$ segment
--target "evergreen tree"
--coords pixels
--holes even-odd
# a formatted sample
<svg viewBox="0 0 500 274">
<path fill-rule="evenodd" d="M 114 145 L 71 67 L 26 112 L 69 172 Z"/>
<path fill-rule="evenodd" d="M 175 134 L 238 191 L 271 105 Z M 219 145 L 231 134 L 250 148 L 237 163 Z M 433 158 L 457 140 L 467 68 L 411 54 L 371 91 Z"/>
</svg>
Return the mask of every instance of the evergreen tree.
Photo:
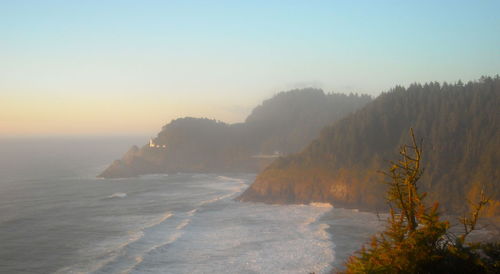
<svg viewBox="0 0 500 274">
<path fill-rule="evenodd" d="M 390 214 L 385 231 L 378 235 L 373 237 L 369 246 L 362 249 L 348 260 L 346 273 L 500 273 L 500 244 L 466 244 L 465 240 L 467 236 L 476 226 L 479 213 L 488 202 L 483 193 L 469 215 L 461 219 L 464 229 L 464 234 L 457 236 L 449 232 L 449 223 L 440 219 L 437 202 L 431 207 L 426 207 L 423 201 L 427 194 L 418 192 L 418 182 L 422 174 L 421 162 L 422 152 L 421 146 L 417 143 L 412 129 L 410 132 L 412 145 L 403 145 L 400 149 L 400 160 L 392 162 L 389 171 L 383 173 L 389 178 L 388 185 L 387 200 L 390 206 Z"/>
</svg>

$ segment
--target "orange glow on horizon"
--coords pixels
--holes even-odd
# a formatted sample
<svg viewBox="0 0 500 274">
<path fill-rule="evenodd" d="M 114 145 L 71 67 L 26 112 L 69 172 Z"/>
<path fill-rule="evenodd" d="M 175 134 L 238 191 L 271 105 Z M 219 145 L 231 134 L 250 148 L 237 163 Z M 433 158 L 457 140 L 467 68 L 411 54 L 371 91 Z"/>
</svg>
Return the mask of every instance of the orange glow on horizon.
<svg viewBox="0 0 500 274">
<path fill-rule="evenodd" d="M 82 96 L 78 97 L 46 96 L 39 95 L 30 97 L 12 96 L 6 100 L 6 98 L 0 98 L 0 136 L 60 135 L 99 135 L 156 134 L 162 126 L 174 119 L 187 116 L 212 118 L 230 123 L 243 121 L 247 114 L 244 110 L 236 114 L 234 109 L 214 104 L 203 104 L 199 102 L 172 102 L 162 98 L 134 97 L 103 95 L 98 97 Z"/>
</svg>

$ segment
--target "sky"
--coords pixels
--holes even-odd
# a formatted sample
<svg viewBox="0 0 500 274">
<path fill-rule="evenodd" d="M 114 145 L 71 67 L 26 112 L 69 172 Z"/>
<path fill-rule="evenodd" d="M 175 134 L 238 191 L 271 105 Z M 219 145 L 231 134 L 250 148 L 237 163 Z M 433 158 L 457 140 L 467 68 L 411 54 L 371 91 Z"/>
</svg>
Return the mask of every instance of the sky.
<svg viewBox="0 0 500 274">
<path fill-rule="evenodd" d="M 483 75 L 492 76 L 500 73 L 500 1 L 314 1 L 208 1 L 123 1 L 47 1 L 0 0 L 0 137 L 75 135 L 152 135 L 172 119 L 187 116 L 212 118 L 230 123 L 243 121 L 253 107 L 278 92 L 296 88 L 311 87 L 323 88 L 326 92 L 379 94 L 396 85 L 407 85 L 414 82 L 474 80 Z"/>
</svg>

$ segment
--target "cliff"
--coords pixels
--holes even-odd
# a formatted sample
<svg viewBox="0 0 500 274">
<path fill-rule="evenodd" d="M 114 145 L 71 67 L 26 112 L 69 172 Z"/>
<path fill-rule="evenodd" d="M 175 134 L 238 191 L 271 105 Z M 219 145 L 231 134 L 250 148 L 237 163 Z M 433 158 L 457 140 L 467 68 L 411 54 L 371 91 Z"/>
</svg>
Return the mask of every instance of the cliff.
<svg viewBox="0 0 500 274">
<path fill-rule="evenodd" d="M 238 198 L 242 201 L 257 201 L 271 203 L 295 203 L 328 202 L 340 206 L 376 209 L 385 208 L 384 194 L 386 185 L 380 183 L 383 178 L 375 171 L 386 170 L 388 159 L 393 159 L 397 154 L 399 146 L 407 142 L 409 128 L 413 127 L 417 136 L 423 139 L 423 156 L 424 174 L 421 180 L 422 190 L 428 193 L 429 201 L 439 200 L 446 212 L 459 212 L 467 208 L 466 199 L 473 199 L 481 189 L 485 189 L 493 199 L 488 215 L 500 215 L 500 170 L 498 166 L 500 157 L 500 77 L 492 78 L 484 77 L 475 82 L 450 84 L 429 83 L 424 85 L 414 84 L 407 88 L 397 87 L 381 95 L 363 108 L 328 127 L 300 153 L 278 159 L 258 175 L 254 183 Z"/>
<path fill-rule="evenodd" d="M 318 135 L 323 127 L 330 124 L 370 102 L 371 97 L 364 95 L 325 94 L 322 90 L 314 89 L 302 89 L 282 92 L 264 102 L 253 110 L 244 123 L 228 124 L 219 121 L 203 118 L 182 118 L 174 120 L 164 126 L 153 140 L 154 146 L 147 144 L 141 147 L 133 147 L 119 160 L 114 161 L 99 177 L 110 178 L 130 177 L 143 174 L 181 172 L 257 172 L 272 162 L 273 158 L 276 154 L 285 155 L 299 151 Z"/>
</svg>

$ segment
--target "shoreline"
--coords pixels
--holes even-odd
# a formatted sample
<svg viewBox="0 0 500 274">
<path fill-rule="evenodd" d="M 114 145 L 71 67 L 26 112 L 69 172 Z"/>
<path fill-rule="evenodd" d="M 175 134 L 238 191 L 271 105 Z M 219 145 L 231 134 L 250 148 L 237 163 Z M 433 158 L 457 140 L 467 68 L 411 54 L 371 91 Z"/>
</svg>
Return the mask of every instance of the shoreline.
<svg viewBox="0 0 500 274">
<path fill-rule="evenodd" d="M 383 228 L 383 219 L 376 214 L 369 212 L 353 209 L 339 208 L 333 207 L 330 211 L 324 214 L 318 221 L 325 224 L 330 225 L 326 230 L 333 245 L 334 261 L 330 263 L 330 268 L 327 273 L 335 273 L 335 272 L 343 269 L 345 261 L 355 252 L 368 242 L 372 236 Z"/>
</svg>

